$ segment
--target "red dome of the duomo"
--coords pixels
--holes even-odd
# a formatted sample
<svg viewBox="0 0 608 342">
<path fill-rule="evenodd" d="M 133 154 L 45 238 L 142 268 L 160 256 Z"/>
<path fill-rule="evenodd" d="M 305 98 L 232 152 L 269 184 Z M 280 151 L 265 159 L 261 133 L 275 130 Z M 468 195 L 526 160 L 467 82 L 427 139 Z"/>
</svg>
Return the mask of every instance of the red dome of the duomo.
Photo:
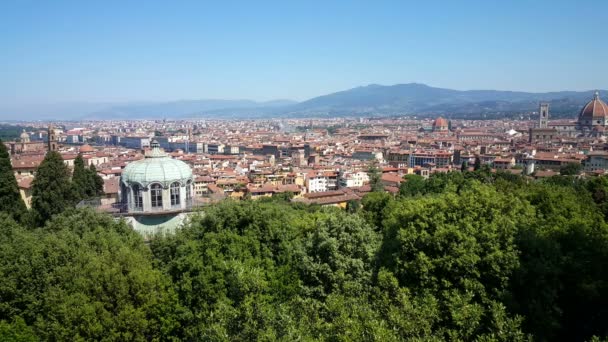
<svg viewBox="0 0 608 342">
<path fill-rule="evenodd" d="M 599 98 L 599 94 L 600 93 L 596 92 L 593 99 L 584 106 L 581 111 L 579 115 L 579 119 L 591 120 L 608 118 L 608 105 Z"/>
<path fill-rule="evenodd" d="M 88 153 L 95 152 L 95 149 L 91 146 L 87 144 L 83 145 L 82 145 L 79 150 L 80 153 Z"/>
<path fill-rule="evenodd" d="M 447 120 L 441 117 L 440 117 L 436 119 L 433 124 L 434 127 L 448 127 L 448 123 Z"/>
</svg>

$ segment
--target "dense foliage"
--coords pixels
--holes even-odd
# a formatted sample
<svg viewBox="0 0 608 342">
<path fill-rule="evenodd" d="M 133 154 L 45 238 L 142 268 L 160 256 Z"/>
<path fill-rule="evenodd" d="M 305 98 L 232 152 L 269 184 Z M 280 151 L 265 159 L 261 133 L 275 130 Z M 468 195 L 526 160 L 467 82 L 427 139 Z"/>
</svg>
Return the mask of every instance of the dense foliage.
<svg viewBox="0 0 608 342">
<path fill-rule="evenodd" d="M 13 171 L 9 154 L 6 147 L 0 139 L 0 208 L 6 213 L 7 213 L 17 220 L 22 220 L 26 213 L 26 207 L 21 197 L 18 185 Z"/>
<path fill-rule="evenodd" d="M 579 174 L 582 170 L 583 166 L 579 163 L 567 163 L 560 168 L 560 173 L 561 175 L 570 176 Z"/>
<path fill-rule="evenodd" d="M 381 171 L 377 165 L 377 162 L 374 160 L 368 169 L 367 172 L 369 179 L 369 183 L 372 192 L 380 192 L 384 191 L 384 186 L 381 179 L 382 175 Z"/>
<path fill-rule="evenodd" d="M 45 227 L 31 231 L 25 230 L 9 220 L 3 219 L 0 243 L 0 317 L 9 321 L 21 319 L 30 325 L 40 339 L 57 341 L 94 340 L 120 341 L 127 340 L 163 340 L 163 332 L 171 331 L 175 322 L 172 318 L 172 312 L 176 310 L 172 300 L 173 293 L 168 280 L 160 271 L 153 269 L 150 253 L 139 236 L 122 222 L 116 222 L 110 217 L 97 215 L 88 211 L 77 212 L 70 210 L 52 219 Z"/>
<path fill-rule="evenodd" d="M 74 167 L 72 177 L 72 183 L 75 200 L 78 201 L 95 198 L 103 194 L 103 179 L 98 175 L 95 167 L 92 163 L 89 169 L 85 167 L 84 159 L 80 153 L 74 160 Z"/>
<path fill-rule="evenodd" d="M 123 222 L 85 209 L 63 211 L 36 228 L 25 228 L 7 215 L 0 216 L 0 340 L 95 340 L 118 341 L 142 340 L 227 341 L 273 340 L 390 341 L 582 341 L 599 340 L 608 336 L 608 229 L 604 218 L 608 215 L 608 178 L 579 179 L 572 176 L 558 176 L 539 182 L 506 173 L 493 174 L 482 166 L 478 171 L 435 175 L 428 180 L 408 175 L 397 196 L 373 191 L 358 204 L 350 203 L 348 211 L 289 202 L 289 198 L 222 202 L 194 215 L 175 235 L 155 237 L 147 244 Z"/>
<path fill-rule="evenodd" d="M 28 126 L 12 125 L 4 124 L 0 124 L 0 139 L 6 140 L 8 141 L 20 138 L 20 136 L 23 131 L 24 130 L 29 131 L 33 131 L 37 130 L 36 128 Z"/>
<path fill-rule="evenodd" d="M 74 205 L 76 198 L 74 190 L 71 184 L 70 171 L 63 161 L 62 155 L 55 151 L 51 151 L 46 154 L 45 158 L 38 168 L 34 179 L 32 183 L 32 209 L 30 214 L 32 223 L 36 226 L 41 226 L 54 215 L 59 214 Z"/>
</svg>

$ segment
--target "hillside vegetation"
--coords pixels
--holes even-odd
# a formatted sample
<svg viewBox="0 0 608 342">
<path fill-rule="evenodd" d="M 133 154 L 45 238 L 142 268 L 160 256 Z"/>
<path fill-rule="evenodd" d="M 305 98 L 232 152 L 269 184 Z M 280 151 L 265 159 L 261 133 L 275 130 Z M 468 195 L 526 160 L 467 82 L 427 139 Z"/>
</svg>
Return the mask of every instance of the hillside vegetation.
<svg viewBox="0 0 608 342">
<path fill-rule="evenodd" d="M 281 199 L 227 201 L 205 208 L 173 236 L 157 237 L 147 244 L 123 222 L 87 209 L 67 209 L 39 226 L 17 222 L 9 214 L 0 215 L 0 341 L 254 341 L 561 341 L 594 341 L 608 336 L 608 177 L 585 180 L 561 176 L 538 182 L 506 174 L 491 174 L 484 169 L 473 172 L 434 175 L 428 180 L 408 179 L 397 198 L 382 192 L 368 194 L 359 206 L 349 211 L 291 203 Z"/>
</svg>

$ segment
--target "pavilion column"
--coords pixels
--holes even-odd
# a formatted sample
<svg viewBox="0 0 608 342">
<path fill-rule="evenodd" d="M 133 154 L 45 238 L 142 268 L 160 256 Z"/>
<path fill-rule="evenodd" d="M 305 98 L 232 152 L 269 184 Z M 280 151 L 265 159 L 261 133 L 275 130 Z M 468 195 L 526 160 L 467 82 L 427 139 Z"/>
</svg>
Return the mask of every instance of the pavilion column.
<svg viewBox="0 0 608 342">
<path fill-rule="evenodd" d="M 162 193 L 163 209 L 166 210 L 170 210 L 171 208 L 171 202 L 170 187 L 166 188 L 163 187 L 162 189 Z"/>
<path fill-rule="evenodd" d="M 151 210 L 151 191 L 148 186 L 145 191 L 142 191 L 143 207 L 143 211 L 146 212 L 147 212 Z"/>
<path fill-rule="evenodd" d="M 180 199 L 180 206 L 182 209 L 186 208 L 186 187 L 189 185 L 185 184 L 187 185 L 181 185 L 179 189 L 180 189 L 179 197 Z"/>
</svg>

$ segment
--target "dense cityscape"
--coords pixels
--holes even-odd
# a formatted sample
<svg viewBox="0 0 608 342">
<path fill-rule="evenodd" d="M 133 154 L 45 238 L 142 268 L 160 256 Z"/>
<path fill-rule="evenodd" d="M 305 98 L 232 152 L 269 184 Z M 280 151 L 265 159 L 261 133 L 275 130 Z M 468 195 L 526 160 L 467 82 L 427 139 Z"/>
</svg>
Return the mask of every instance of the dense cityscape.
<svg viewBox="0 0 608 342">
<path fill-rule="evenodd" d="M 87 167 L 92 165 L 104 182 L 104 196 L 80 203 L 110 213 L 128 217 L 135 229 L 147 235 L 159 233 L 159 229 L 174 229 L 184 216 L 178 213 L 228 198 L 253 200 L 265 197 L 288 195 L 292 201 L 345 208 L 371 191 L 369 169 L 378 170 L 383 191 L 396 195 L 405 175 L 417 175 L 427 179 L 434 174 L 467 171 L 486 166 L 493 172 L 501 171 L 534 179 L 540 179 L 562 174 L 590 177 L 602 175 L 608 168 L 605 129 L 608 124 L 608 107 L 597 93 L 582 107 L 575 120 L 550 120 L 550 103 L 541 103 L 538 109 L 526 113 L 531 120 L 451 120 L 441 117 L 434 119 L 395 118 L 244 120 L 164 120 L 28 123 L 20 123 L 26 127 L 16 140 L 5 142 L 23 200 L 30 208 L 32 194 L 31 187 L 35 172 L 48 150 L 59 151 L 67 167 L 73 167 L 76 156 L 81 155 Z M 175 179 L 171 178 L 175 162 L 167 167 L 158 164 L 158 174 L 145 175 L 146 165 L 141 170 L 129 169 L 130 164 L 144 164 L 151 153 L 165 154 L 166 164 L 171 159 L 180 161 Z M 158 225 L 158 219 L 138 214 L 152 212 L 161 217 L 166 210 L 180 219 Z M 147 195 L 149 186 L 156 183 L 162 186 L 162 199 L 153 203 Z M 170 189 L 172 182 L 179 184 L 179 188 Z"/>
</svg>

